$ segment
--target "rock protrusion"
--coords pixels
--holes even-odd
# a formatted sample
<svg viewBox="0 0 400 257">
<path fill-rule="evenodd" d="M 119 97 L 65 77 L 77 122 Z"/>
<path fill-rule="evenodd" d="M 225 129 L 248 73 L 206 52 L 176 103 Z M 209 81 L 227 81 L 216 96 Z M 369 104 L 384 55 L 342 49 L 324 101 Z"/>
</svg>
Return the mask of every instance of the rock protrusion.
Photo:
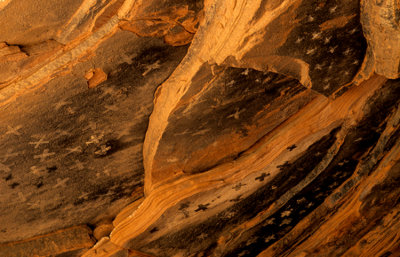
<svg viewBox="0 0 400 257">
<path fill-rule="evenodd" d="M 108 76 L 107 75 L 101 68 L 96 68 L 88 71 L 85 75 L 85 79 L 87 80 L 88 86 L 90 88 L 94 88 L 103 82 L 106 81 Z"/>
</svg>

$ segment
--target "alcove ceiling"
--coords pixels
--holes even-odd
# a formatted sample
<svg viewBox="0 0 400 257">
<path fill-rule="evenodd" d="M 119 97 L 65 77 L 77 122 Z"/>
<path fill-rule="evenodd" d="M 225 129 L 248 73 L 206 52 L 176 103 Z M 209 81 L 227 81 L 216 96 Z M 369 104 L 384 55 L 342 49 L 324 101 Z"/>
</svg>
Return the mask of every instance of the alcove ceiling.
<svg viewBox="0 0 400 257">
<path fill-rule="evenodd" d="M 151 256 L 372 256 L 387 257 L 400 255 L 400 0 L 168 0 L 42 0 L 38 1 L 0 0 L 0 257 Z"/>
</svg>

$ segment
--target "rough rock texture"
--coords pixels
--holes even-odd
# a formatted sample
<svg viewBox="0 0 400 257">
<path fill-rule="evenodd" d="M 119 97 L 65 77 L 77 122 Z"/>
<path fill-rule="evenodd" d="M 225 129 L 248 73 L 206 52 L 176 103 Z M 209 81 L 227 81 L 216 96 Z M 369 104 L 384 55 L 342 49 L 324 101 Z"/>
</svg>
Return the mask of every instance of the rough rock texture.
<svg viewBox="0 0 400 257">
<path fill-rule="evenodd" d="M 0 34 L 0 256 L 91 256 L 136 257 L 164 256 L 400 256 L 400 4 L 398 0 L 320 0 L 316 1 L 294 0 L 171 0 L 116 0 L 38 1 L 0 0 Z"/>
<path fill-rule="evenodd" d="M 399 1 L 392 0 L 386 1 L 379 1 L 363 0 L 361 3 L 361 21 L 363 25 L 363 30 L 368 42 L 368 48 L 366 57 L 360 74 L 368 78 L 374 71 L 389 78 L 395 79 L 400 77 L 400 12 L 399 14 L 400 5 Z"/>
<path fill-rule="evenodd" d="M 54 232 L 45 236 L 40 236 L 25 240 L 0 245 L 0 256 L 8 257 L 37 256 L 48 256 L 53 255 L 61 256 L 65 253 L 67 254 L 71 252 L 78 253 L 82 253 L 87 252 L 89 248 L 93 246 L 94 242 L 90 236 L 91 232 L 89 228 L 82 226 L 77 226 Z"/>
<path fill-rule="evenodd" d="M 131 194 L 135 188 L 143 185 L 142 145 L 152 104 L 154 90 L 171 72 L 186 52 L 186 47 L 175 48 L 166 45 L 158 39 L 140 38 L 131 33 L 121 31 L 100 45 L 93 58 L 78 64 L 67 74 L 56 78 L 36 89 L 21 95 L 14 102 L 2 107 L 0 132 L 1 193 L 1 241 L 18 240 L 40 233 L 46 233 L 56 229 L 82 223 L 94 223 L 103 218 L 113 218 L 121 208 L 139 196 Z M 106 81 L 92 89 L 88 88 L 85 73 L 94 67 L 102 67 L 109 75 Z M 153 68 L 155 62 L 157 67 Z"/>
</svg>

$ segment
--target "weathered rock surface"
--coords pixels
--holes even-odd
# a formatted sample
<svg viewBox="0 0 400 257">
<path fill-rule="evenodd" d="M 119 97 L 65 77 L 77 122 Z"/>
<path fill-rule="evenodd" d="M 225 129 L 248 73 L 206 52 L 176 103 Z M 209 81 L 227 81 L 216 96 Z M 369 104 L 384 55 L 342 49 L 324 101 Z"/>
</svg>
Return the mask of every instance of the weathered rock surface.
<svg viewBox="0 0 400 257">
<path fill-rule="evenodd" d="M 120 31 L 103 43 L 88 60 L 76 65 L 72 70 L 31 91 L 23 93 L 12 102 L 2 107 L 0 131 L 1 192 L 3 196 L 0 200 L 1 224 L 0 241 L 19 240 L 27 236 L 51 232 L 56 229 L 82 223 L 94 223 L 103 218 L 112 218 L 126 205 L 138 197 L 131 195 L 135 188 L 143 185 L 142 145 L 149 115 L 151 111 L 154 90 L 171 72 L 186 52 L 186 47 L 174 48 L 156 39 L 138 38 L 134 34 Z M 106 81 L 92 89 L 88 88 L 87 82 L 84 76 L 92 67 L 102 67 L 109 75 Z"/>
<path fill-rule="evenodd" d="M 0 24 L 2 24 L 0 31 L 0 42 L 3 41 L 13 45 L 32 45 L 46 41 L 55 37 L 60 28 L 65 24 L 78 9 L 81 4 L 89 0 L 63 0 L 55 2 L 49 0 L 39 1 L 27 1 L 7 0 L 5 1 L 0 1 Z"/>
<path fill-rule="evenodd" d="M 197 0 L 185 1 L 169 1 L 154 0 L 150 1 L 135 1 L 133 7 L 127 16 L 127 20 L 120 23 L 120 27 L 124 30 L 132 31 L 133 32 L 140 36 L 163 37 L 166 43 L 176 46 L 185 45 L 191 42 L 199 24 L 199 21 L 202 15 L 203 4 L 202 1 Z"/>
<path fill-rule="evenodd" d="M 89 228 L 82 226 L 73 227 L 55 232 L 44 236 L 41 236 L 26 240 L 4 244 L 0 244 L 0 256 L 5 257 L 45 256 L 52 256 L 56 255 L 58 256 L 70 254 L 81 253 L 88 251 L 88 248 L 93 246 L 94 242 L 90 235 L 91 233 Z"/>
<path fill-rule="evenodd" d="M 264 136 L 280 125 L 289 117 L 296 113 L 313 99 L 317 94 L 305 88 L 298 81 L 275 73 L 258 71 L 247 69 L 216 67 L 205 64 L 200 67 L 191 80 L 190 88 L 178 103 L 168 118 L 168 124 L 159 142 L 152 166 L 148 166 L 152 180 L 162 181 L 175 173 L 182 174 L 189 174 L 204 171 L 224 162 L 235 159 L 243 152 Z M 165 113 L 166 107 L 162 102 L 162 94 L 156 101 Z M 162 121 L 156 116 L 152 116 L 153 120 Z M 149 145 L 152 138 L 148 137 Z M 217 70 L 214 74 L 212 68 Z"/>
<path fill-rule="evenodd" d="M 267 134 L 252 147 L 235 159 L 200 174 L 180 177 L 174 181 L 160 185 L 150 192 L 141 206 L 132 216 L 118 225 L 111 235 L 111 241 L 118 245 L 139 250 L 159 256 L 172 256 L 184 253 L 188 255 L 202 252 L 206 256 L 214 255 L 219 256 L 254 256 L 264 252 L 273 252 L 264 256 L 280 256 L 298 249 L 287 249 L 307 239 L 317 248 L 309 246 L 304 248 L 305 253 L 341 255 L 353 245 L 349 240 L 342 241 L 340 248 L 327 247 L 350 232 L 353 242 L 359 241 L 367 231 L 364 226 L 382 218 L 396 206 L 399 193 L 389 186 L 392 197 L 385 198 L 385 204 L 366 199 L 380 197 L 377 188 L 386 188 L 385 183 L 397 184 L 398 156 L 398 141 L 400 81 L 390 81 L 376 76 L 357 87 L 353 88 L 334 101 L 319 96 L 281 125 L 279 130 L 275 130 Z M 347 203 L 357 214 L 351 226 L 341 226 L 336 224 L 337 236 L 332 238 L 333 231 L 321 229 L 322 236 L 312 239 L 315 231 L 326 222 L 325 216 L 337 211 L 341 220 L 349 213 L 339 214 Z M 371 190 L 364 192 L 362 197 L 350 193 L 357 188 L 362 188 L 368 185 Z M 357 210 L 354 206 L 356 199 L 364 209 L 374 209 L 373 214 L 368 211 Z M 328 246 L 324 248 L 322 244 L 313 244 L 319 238 Z M 374 178 L 382 175 L 381 181 Z M 275 245 L 283 245 L 278 250 Z"/>
<path fill-rule="evenodd" d="M 361 21 L 363 25 L 363 30 L 368 43 L 368 49 L 360 76 L 368 77 L 372 75 L 373 72 L 380 74 L 392 79 L 400 78 L 400 16 L 399 12 L 400 8 L 400 2 L 392 0 L 377 1 L 363 0 L 361 3 Z"/>
<path fill-rule="evenodd" d="M 114 256 L 297 256 L 400 256 L 400 81 L 399 76 L 400 44 L 400 6 L 397 0 L 363 1 L 247 0 L 223 1 L 219 0 L 151 1 L 113 0 L 39 1 L 0 0 L 0 36 L 0 256 Z"/>
</svg>

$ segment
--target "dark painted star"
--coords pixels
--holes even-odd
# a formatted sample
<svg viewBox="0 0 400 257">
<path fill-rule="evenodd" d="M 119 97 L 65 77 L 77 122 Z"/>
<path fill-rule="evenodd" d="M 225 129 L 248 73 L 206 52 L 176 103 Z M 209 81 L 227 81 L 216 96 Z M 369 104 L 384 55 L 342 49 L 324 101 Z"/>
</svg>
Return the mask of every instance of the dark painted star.
<svg viewBox="0 0 400 257">
<path fill-rule="evenodd" d="M 202 211 L 203 211 L 207 210 L 209 205 L 211 204 L 208 203 L 204 205 L 203 204 L 199 204 L 198 207 L 199 208 L 195 210 L 195 212 Z"/>
</svg>

